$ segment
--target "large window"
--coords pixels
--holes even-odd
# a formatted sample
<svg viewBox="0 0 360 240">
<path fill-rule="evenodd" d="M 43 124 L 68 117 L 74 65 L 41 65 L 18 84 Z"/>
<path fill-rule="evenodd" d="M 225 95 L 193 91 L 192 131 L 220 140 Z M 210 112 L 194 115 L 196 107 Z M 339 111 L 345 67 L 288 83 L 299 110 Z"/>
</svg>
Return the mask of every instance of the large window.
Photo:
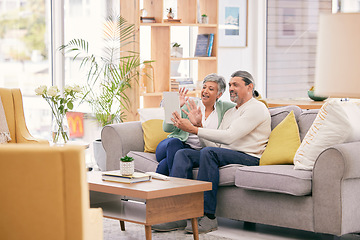
<svg viewBox="0 0 360 240">
<path fill-rule="evenodd" d="M 289 0 L 268 0 L 267 13 L 267 98 L 298 98 L 307 96 L 307 91 L 314 84 L 315 64 L 318 24 L 318 17 L 321 12 L 332 12 L 332 0 L 299 1 Z"/>
<path fill-rule="evenodd" d="M 34 89 L 40 85 L 51 85 L 50 60 L 50 17 L 49 19 L 50 7 L 50 0 L 2 0 L 0 3 L 0 86 L 8 88 L 20 88 L 22 92 L 25 112 L 28 127 L 30 128 L 33 135 L 44 138 L 49 138 L 51 115 L 49 107 L 46 106 L 46 102 L 35 96 Z"/>
<path fill-rule="evenodd" d="M 64 25 L 64 43 L 68 43 L 72 39 L 83 39 L 89 42 L 90 52 L 94 52 L 97 54 L 101 54 L 103 43 L 103 25 L 106 19 L 109 14 L 115 15 L 119 13 L 119 1 L 111 0 L 104 1 L 94 0 L 65 0 Z M 74 62 L 72 59 L 73 55 L 69 54 L 65 54 L 65 80 L 67 84 L 71 84 L 75 83 L 83 86 L 86 80 L 85 69 L 80 69 L 81 58 Z"/>
<path fill-rule="evenodd" d="M 57 67 L 57 71 L 61 71 L 62 67 L 58 65 L 54 56 L 61 43 L 58 39 L 64 39 L 64 43 L 74 38 L 83 38 L 89 41 L 94 51 L 101 51 L 101 28 L 107 15 L 114 12 L 119 12 L 119 1 L 111 0 L 102 1 L 94 0 L 0 0 L 0 86 L 8 88 L 20 88 L 22 92 L 26 122 L 31 134 L 36 137 L 51 140 L 50 130 L 51 126 L 51 112 L 49 107 L 43 99 L 35 95 L 34 89 L 41 85 L 51 86 L 55 82 L 59 87 L 75 83 L 81 85 L 86 81 L 85 73 L 79 70 L 79 63 L 71 61 L 71 56 L 65 55 L 65 79 L 53 79 L 53 69 Z M 64 18 L 57 18 L 52 14 L 61 12 L 59 6 L 63 5 L 64 13 Z M 90 112 L 86 106 L 81 106 L 81 111 Z"/>
<path fill-rule="evenodd" d="M 332 13 L 341 12 L 360 12 L 360 0 L 310 0 L 306 1 L 288 0 L 267 0 L 267 63 L 266 76 L 267 98 L 307 98 L 307 90 L 311 88 L 314 84 L 315 72 L 315 61 L 317 44 L 318 18 L 322 12 Z"/>
</svg>

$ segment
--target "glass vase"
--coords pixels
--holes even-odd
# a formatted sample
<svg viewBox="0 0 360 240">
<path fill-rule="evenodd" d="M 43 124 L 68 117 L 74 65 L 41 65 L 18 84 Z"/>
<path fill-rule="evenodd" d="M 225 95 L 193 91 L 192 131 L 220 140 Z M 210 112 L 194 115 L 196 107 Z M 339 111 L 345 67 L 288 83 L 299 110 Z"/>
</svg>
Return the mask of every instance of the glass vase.
<svg viewBox="0 0 360 240">
<path fill-rule="evenodd" d="M 68 142 L 69 138 L 69 127 L 68 122 L 66 116 L 66 114 L 58 116 L 54 116 L 53 114 L 52 123 L 52 140 L 54 144 L 59 145 L 63 145 Z"/>
<path fill-rule="evenodd" d="M 141 70 L 141 82 L 144 83 L 146 93 L 152 93 L 155 91 L 154 82 L 154 69 L 150 62 L 144 62 L 144 65 L 142 69 Z"/>
</svg>

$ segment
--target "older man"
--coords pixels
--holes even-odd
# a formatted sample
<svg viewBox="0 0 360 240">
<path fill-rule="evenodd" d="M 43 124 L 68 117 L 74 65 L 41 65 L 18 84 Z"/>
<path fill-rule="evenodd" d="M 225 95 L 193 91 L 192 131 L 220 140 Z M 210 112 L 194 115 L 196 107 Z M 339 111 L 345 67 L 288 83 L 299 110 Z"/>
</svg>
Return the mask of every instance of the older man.
<svg viewBox="0 0 360 240">
<path fill-rule="evenodd" d="M 188 119 L 181 118 L 179 114 L 173 113 L 173 121 L 175 126 L 190 133 L 197 134 L 205 143 L 207 147 L 200 150 L 186 149 L 180 150 L 175 154 L 174 163 L 170 176 L 184 178 L 192 178 L 192 168 L 199 167 L 197 179 L 199 180 L 212 182 L 213 189 L 204 193 L 204 217 L 200 218 L 198 222 L 199 232 L 203 233 L 216 230 L 218 225 L 215 215 L 217 200 L 217 193 L 219 181 L 219 167 L 230 164 L 255 165 L 259 165 L 259 160 L 266 146 L 271 130 L 271 118 L 268 110 L 264 104 L 253 98 L 254 84 L 253 78 L 250 73 L 243 71 L 237 71 L 231 75 L 231 79 L 229 83 L 230 98 L 237 106 L 226 112 L 218 129 L 207 129 L 197 126 L 192 125 Z M 180 229 L 186 227 L 186 220 L 152 226 L 154 230 L 163 231 Z M 191 108 L 188 114 L 202 114 Z M 192 227 L 189 223 L 185 230 L 192 233 Z"/>
</svg>

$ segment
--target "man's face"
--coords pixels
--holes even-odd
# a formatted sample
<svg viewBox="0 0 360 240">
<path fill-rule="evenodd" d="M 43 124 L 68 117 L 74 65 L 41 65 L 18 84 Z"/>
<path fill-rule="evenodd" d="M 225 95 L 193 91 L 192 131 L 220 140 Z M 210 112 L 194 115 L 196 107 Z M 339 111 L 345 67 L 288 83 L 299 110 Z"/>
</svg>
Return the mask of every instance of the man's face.
<svg viewBox="0 0 360 240">
<path fill-rule="evenodd" d="M 231 101 L 237 104 L 237 106 L 240 106 L 247 101 L 252 97 L 252 84 L 246 85 L 245 84 L 242 77 L 233 77 L 229 82 L 229 87 L 230 97 Z"/>
</svg>

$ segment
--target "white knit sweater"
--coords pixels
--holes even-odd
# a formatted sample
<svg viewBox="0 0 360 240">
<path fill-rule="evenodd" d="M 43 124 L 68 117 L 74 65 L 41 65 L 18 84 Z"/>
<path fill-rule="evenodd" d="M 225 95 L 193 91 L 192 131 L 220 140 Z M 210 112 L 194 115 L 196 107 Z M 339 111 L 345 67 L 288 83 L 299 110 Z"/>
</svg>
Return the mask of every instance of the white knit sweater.
<svg viewBox="0 0 360 240">
<path fill-rule="evenodd" d="M 198 128 L 198 135 L 206 146 L 219 147 L 243 152 L 256 157 L 260 158 L 267 144 L 271 130 L 271 119 L 269 111 L 263 103 L 253 98 L 252 98 L 237 109 L 236 107 L 231 109 L 226 112 L 218 129 L 212 129 Z"/>
</svg>

